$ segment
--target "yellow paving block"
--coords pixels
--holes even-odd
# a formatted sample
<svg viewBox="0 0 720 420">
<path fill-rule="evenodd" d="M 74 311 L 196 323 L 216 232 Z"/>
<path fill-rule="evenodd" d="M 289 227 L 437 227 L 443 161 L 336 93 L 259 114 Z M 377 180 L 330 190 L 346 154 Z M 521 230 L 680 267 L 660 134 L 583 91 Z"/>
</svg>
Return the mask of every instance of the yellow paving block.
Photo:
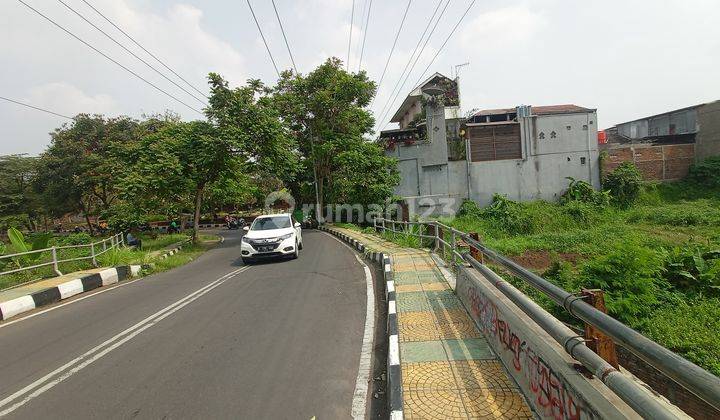
<svg viewBox="0 0 720 420">
<path fill-rule="evenodd" d="M 467 419 L 467 413 L 459 390 L 455 390 L 413 389 L 403 393 L 404 407 L 404 417 L 409 420 L 422 419 Z"/>
<path fill-rule="evenodd" d="M 395 287 L 396 291 L 401 293 L 404 292 L 416 292 L 423 291 L 423 289 L 422 284 L 416 283 L 418 284 L 410 284 L 396 285 Z"/>
<path fill-rule="evenodd" d="M 509 378 L 508 374 L 500 362 L 495 360 L 458 360 L 456 361 L 450 361 L 449 364 L 460 389 L 467 389 L 488 388 L 510 390 L 517 390 L 516 384 Z"/>
<path fill-rule="evenodd" d="M 434 362 L 404 363 L 402 366 L 402 374 L 403 390 L 420 389 L 456 389 L 456 382 L 450 364 L 445 361 L 432 361 Z"/>
<path fill-rule="evenodd" d="M 422 288 L 422 290 L 427 291 L 435 291 L 450 290 L 450 286 L 446 283 L 442 282 L 437 282 L 435 283 L 427 283 L 421 284 Z"/>
<path fill-rule="evenodd" d="M 468 417 L 472 419 L 485 419 L 489 418 L 502 419 L 531 419 L 532 415 L 531 411 L 520 394 L 516 391 L 512 391 L 496 389 L 475 389 L 469 390 L 458 391 L 467 411 Z"/>
</svg>

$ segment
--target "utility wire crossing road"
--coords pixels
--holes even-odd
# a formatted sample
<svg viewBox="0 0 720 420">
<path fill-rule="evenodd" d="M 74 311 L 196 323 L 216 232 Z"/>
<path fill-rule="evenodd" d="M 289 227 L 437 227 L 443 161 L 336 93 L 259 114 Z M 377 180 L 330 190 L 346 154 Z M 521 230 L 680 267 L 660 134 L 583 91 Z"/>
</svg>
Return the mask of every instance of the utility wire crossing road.
<svg viewBox="0 0 720 420">
<path fill-rule="evenodd" d="M 154 275 L 43 314 L 0 327 L 0 417 L 15 418 L 162 418 L 345 418 L 360 414 L 365 399 L 354 395 L 355 391 L 367 389 L 369 355 L 372 345 L 367 342 L 366 303 L 374 304 L 366 292 L 372 292 L 370 273 L 353 252 L 322 232 L 306 231 L 305 247 L 298 260 L 243 266 L 239 258 L 239 233 L 227 233 L 227 240 L 192 263 L 169 272 Z"/>
</svg>

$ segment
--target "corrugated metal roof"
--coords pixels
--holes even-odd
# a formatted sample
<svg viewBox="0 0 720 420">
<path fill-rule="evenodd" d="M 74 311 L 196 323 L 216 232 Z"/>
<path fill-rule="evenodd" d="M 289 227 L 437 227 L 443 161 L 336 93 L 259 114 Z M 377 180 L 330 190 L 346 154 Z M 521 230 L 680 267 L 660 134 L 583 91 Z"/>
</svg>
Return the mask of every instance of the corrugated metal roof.
<svg viewBox="0 0 720 420">
<path fill-rule="evenodd" d="M 596 110 L 571 104 L 562 104 L 560 105 L 536 106 L 531 106 L 533 116 L 534 115 L 549 115 L 554 114 L 577 113 L 592 112 Z M 491 109 L 477 111 L 473 116 L 477 116 L 498 115 L 516 112 L 516 107 L 511 108 Z"/>
</svg>

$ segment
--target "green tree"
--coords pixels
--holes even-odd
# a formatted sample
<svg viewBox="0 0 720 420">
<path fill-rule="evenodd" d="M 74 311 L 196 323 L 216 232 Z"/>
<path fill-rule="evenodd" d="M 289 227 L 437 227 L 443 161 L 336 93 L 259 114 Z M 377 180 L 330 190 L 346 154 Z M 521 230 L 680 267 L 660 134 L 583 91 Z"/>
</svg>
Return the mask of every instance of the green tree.
<svg viewBox="0 0 720 420">
<path fill-rule="evenodd" d="M 317 204 L 322 208 L 325 200 L 352 200 L 359 203 L 380 202 L 391 195 L 392 186 L 397 182 L 397 174 L 393 160 L 384 158 L 377 147 L 367 145 L 364 136 L 371 134 L 374 120 L 367 107 L 375 92 L 375 83 L 369 80 L 365 72 L 353 74 L 345 71 L 339 58 L 331 58 L 306 76 L 285 72 L 273 90 L 273 100 L 284 121 L 297 139 L 304 171 L 292 186 L 294 192 L 305 190 L 310 183 L 314 183 Z M 372 183 L 377 186 L 369 189 L 360 187 Z M 363 162 L 364 154 L 369 162 Z M 367 194 L 362 196 L 364 190 Z"/>
<path fill-rule="evenodd" d="M 37 158 L 20 155 L 8 155 L 0 157 L 0 218 L 1 216 L 0 227 L 3 231 L 12 226 L 24 225 L 28 230 L 36 230 L 38 218 L 43 214 L 38 195 L 34 191 L 32 182 L 36 175 L 37 163 Z"/>
<path fill-rule="evenodd" d="M 64 125 L 51 134 L 51 143 L 47 150 L 40 156 L 35 184 L 37 190 L 42 194 L 44 205 L 53 215 L 58 216 L 70 212 L 83 212 L 90 232 L 93 232 L 90 215 L 110 208 L 117 198 L 117 176 L 121 172 L 124 162 L 117 157 L 116 149 L 136 140 L 137 134 L 138 122 L 128 117 L 106 118 L 100 115 L 92 115 L 80 114 L 74 118 L 72 123 Z"/>
</svg>

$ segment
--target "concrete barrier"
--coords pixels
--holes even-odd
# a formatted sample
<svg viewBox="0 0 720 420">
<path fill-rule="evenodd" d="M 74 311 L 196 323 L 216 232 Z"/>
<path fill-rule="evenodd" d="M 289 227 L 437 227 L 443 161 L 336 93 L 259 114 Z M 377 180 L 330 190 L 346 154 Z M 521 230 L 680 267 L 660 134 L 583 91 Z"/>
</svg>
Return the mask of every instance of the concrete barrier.
<svg viewBox="0 0 720 420">
<path fill-rule="evenodd" d="M 456 294 L 478 327 L 485 335 L 488 342 L 519 386 L 534 410 L 541 418 L 554 419 L 596 419 L 641 418 L 630 407 L 596 378 L 589 379 L 581 373 L 578 363 L 568 355 L 559 344 L 477 271 L 466 267 L 460 267 L 457 276 Z"/>
</svg>

